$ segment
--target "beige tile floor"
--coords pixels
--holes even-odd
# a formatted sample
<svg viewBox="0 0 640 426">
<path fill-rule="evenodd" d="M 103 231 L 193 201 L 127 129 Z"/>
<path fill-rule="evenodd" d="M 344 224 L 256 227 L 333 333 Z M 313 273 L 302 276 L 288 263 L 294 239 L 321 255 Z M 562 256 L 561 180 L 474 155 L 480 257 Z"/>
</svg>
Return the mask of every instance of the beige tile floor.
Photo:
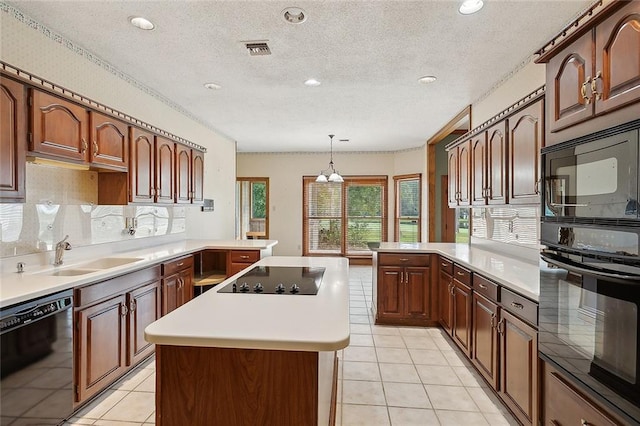
<svg viewBox="0 0 640 426">
<path fill-rule="evenodd" d="M 350 306 L 351 344 L 338 354 L 340 361 L 338 396 L 337 424 L 342 426 L 411 425 L 421 426 L 434 425 L 518 425 L 462 354 L 440 329 L 381 326 L 373 325 L 373 317 L 370 312 L 372 288 L 372 267 L 350 267 Z M 89 425 L 138 426 L 154 424 L 154 409 L 155 363 L 149 360 L 118 382 L 92 403 L 78 412 L 67 425 Z"/>
</svg>

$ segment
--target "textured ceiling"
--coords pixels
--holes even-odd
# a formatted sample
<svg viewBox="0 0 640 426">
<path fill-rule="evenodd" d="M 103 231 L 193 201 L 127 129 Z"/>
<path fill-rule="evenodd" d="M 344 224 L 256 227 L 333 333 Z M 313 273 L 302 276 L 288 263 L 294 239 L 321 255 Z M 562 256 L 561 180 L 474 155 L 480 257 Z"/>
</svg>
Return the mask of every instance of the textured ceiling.
<svg viewBox="0 0 640 426">
<path fill-rule="evenodd" d="M 236 140 L 239 152 L 328 151 L 328 133 L 351 140 L 333 144 L 336 151 L 393 151 L 420 146 L 469 103 L 475 102 L 593 1 L 505 1 L 485 0 L 485 8 L 475 15 L 463 16 L 457 12 L 458 2 L 446 1 L 30 1 L 7 2 L 37 21 L 82 46 L 168 99 L 178 104 L 209 126 Z M 268 40 L 272 56 L 249 56 L 241 40 Z M 289 24 L 281 17 L 284 7 L 302 7 L 309 19 L 300 25 Z M 129 24 L 128 17 L 140 14 L 156 24 L 154 31 L 142 31 Z M 438 76 L 437 82 L 426 86 L 416 81 L 425 74 Z M 305 87 L 302 82 L 312 77 L 323 82 L 319 87 Z M 203 88 L 205 82 L 219 83 L 223 89 L 214 91 Z"/>
</svg>

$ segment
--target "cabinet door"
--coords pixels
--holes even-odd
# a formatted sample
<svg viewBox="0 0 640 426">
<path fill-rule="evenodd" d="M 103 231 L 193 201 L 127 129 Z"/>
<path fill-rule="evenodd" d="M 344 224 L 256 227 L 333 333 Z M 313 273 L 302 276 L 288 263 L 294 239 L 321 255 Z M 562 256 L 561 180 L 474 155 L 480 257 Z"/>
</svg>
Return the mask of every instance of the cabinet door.
<svg viewBox="0 0 640 426">
<path fill-rule="evenodd" d="M 594 93 L 596 114 L 603 113 L 633 103 L 640 102 L 640 2 L 631 2 L 623 8 L 596 27 L 595 49 L 596 63 L 596 80 L 594 87 L 598 94 Z"/>
<path fill-rule="evenodd" d="M 191 203 L 192 195 L 192 185 L 191 181 L 192 173 L 192 166 L 191 149 L 181 144 L 176 144 L 176 151 L 176 200 L 177 203 Z"/>
<path fill-rule="evenodd" d="M 193 268 L 184 270 L 179 273 L 179 281 L 178 303 L 178 307 L 189 301 L 193 298 L 193 279 L 194 273 Z"/>
<path fill-rule="evenodd" d="M 507 162 L 506 122 L 503 121 L 490 128 L 487 132 L 487 192 L 488 204 L 507 204 L 507 183 L 508 179 Z"/>
<path fill-rule="evenodd" d="M 25 180 L 26 126 L 26 89 L 22 84 L 6 78 L 0 78 L 0 201 L 7 202 L 25 202 Z"/>
<path fill-rule="evenodd" d="M 127 304 L 129 309 L 128 340 L 128 352 L 127 365 L 132 365 L 143 359 L 154 351 L 154 345 L 146 341 L 144 337 L 144 330 L 150 324 L 160 318 L 161 314 L 161 289 L 160 280 L 138 288 L 132 291 L 127 294 Z"/>
<path fill-rule="evenodd" d="M 554 132 L 590 118 L 593 114 L 593 104 L 591 100 L 591 82 L 593 68 L 592 53 L 593 49 L 592 32 L 587 32 L 564 50 L 552 58 L 546 66 L 546 95 L 549 121 L 548 126 L 550 131 Z"/>
<path fill-rule="evenodd" d="M 472 336 L 473 345 L 472 348 L 472 361 L 480 372 L 496 391 L 498 388 L 499 383 L 498 366 L 498 334 L 496 329 L 498 321 L 498 305 L 486 298 L 474 292 L 472 312 L 473 319 Z"/>
<path fill-rule="evenodd" d="M 484 132 L 471 139 L 471 184 L 472 192 L 471 199 L 473 205 L 485 205 L 487 201 L 487 194 L 486 194 L 488 186 L 487 181 L 487 156 L 486 133 Z"/>
<path fill-rule="evenodd" d="M 453 281 L 452 276 L 443 271 L 440 271 L 438 286 L 438 304 L 439 310 L 438 320 L 442 327 L 446 330 L 448 334 L 451 334 L 452 324 L 453 324 L 452 311 L 452 305 L 451 301 L 452 297 L 452 286 Z"/>
<path fill-rule="evenodd" d="M 174 203 L 174 183 L 175 161 L 175 142 L 161 137 L 156 136 L 156 203 Z"/>
<path fill-rule="evenodd" d="M 162 315 L 165 315 L 177 308 L 182 302 L 180 274 L 177 273 L 162 279 L 162 292 L 161 296 L 162 302 Z"/>
<path fill-rule="evenodd" d="M 510 195 L 509 204 L 539 204 L 540 157 L 540 150 L 543 145 L 543 100 L 539 100 L 508 118 L 509 138 L 509 151 L 510 165 L 509 169 Z"/>
<path fill-rule="evenodd" d="M 47 154 L 73 160 L 87 162 L 89 158 L 88 131 L 88 112 L 83 107 L 49 94 L 30 88 L 31 122 L 30 149 L 35 152 Z"/>
<path fill-rule="evenodd" d="M 537 331 L 516 317 L 501 309 L 500 314 L 501 318 L 499 326 L 500 338 L 501 380 L 500 387 L 500 395 L 504 401 L 523 424 L 537 424 L 538 414 L 538 365 L 537 358 L 538 354 Z"/>
<path fill-rule="evenodd" d="M 97 112 L 91 111 L 90 115 L 91 141 L 91 150 L 90 161 L 95 164 L 110 166 L 115 167 L 124 171 L 128 169 L 129 148 L 128 141 L 128 125 L 109 116 Z"/>
<path fill-rule="evenodd" d="M 407 267 L 405 270 L 405 307 L 404 312 L 407 318 L 427 319 L 431 318 L 430 306 L 431 296 L 430 268 L 424 267 Z"/>
<path fill-rule="evenodd" d="M 195 203 L 202 202 L 204 199 L 203 187 L 204 183 L 204 152 L 196 150 L 192 150 L 192 202 Z"/>
<path fill-rule="evenodd" d="M 82 310 L 76 313 L 77 328 L 76 341 L 76 369 L 77 385 L 76 402 L 82 401 L 102 390 L 125 372 L 126 368 L 126 321 L 128 308 L 125 303 L 125 296 L 122 295 Z"/>
<path fill-rule="evenodd" d="M 458 178 L 459 182 L 458 185 L 459 189 L 458 204 L 460 206 L 470 206 L 471 190 L 471 141 L 467 141 L 458 147 Z"/>
<path fill-rule="evenodd" d="M 401 267 L 380 267 L 378 281 L 378 315 L 387 318 L 402 318 L 404 310 L 404 291 L 403 287 L 405 270 Z"/>
<path fill-rule="evenodd" d="M 155 190 L 154 184 L 155 160 L 154 137 L 151 133 L 135 127 L 130 127 L 130 168 L 129 172 L 130 176 L 130 200 L 133 202 L 142 202 L 153 203 Z"/>
<path fill-rule="evenodd" d="M 458 173 L 458 148 L 454 148 L 447 152 L 448 158 L 448 205 L 451 207 L 457 207 L 458 203 L 458 182 L 459 178 Z"/>
<path fill-rule="evenodd" d="M 454 279 L 453 282 L 453 295 L 452 299 L 453 309 L 453 316 L 452 335 L 453 339 L 468 357 L 471 358 L 471 344 L 472 298 L 471 289 L 467 286 Z"/>
</svg>

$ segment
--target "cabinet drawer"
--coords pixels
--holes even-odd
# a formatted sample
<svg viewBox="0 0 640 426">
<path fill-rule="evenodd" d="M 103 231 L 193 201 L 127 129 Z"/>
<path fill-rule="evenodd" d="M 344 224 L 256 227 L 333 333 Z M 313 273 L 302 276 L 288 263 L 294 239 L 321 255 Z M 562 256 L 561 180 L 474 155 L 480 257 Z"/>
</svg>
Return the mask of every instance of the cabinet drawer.
<svg viewBox="0 0 640 426">
<path fill-rule="evenodd" d="M 504 288 L 501 288 L 500 294 L 502 306 L 511 313 L 536 326 L 538 323 L 538 304 L 512 292 Z"/>
<path fill-rule="evenodd" d="M 597 426 L 614 425 L 619 424 L 611 419 L 588 399 L 576 391 L 556 372 L 551 369 L 545 363 L 544 388 L 543 402 L 544 408 L 544 424 L 576 425 L 585 424 Z"/>
<path fill-rule="evenodd" d="M 430 266 L 430 255 L 426 254 L 400 254 L 378 253 L 378 261 L 379 265 L 390 266 L 423 266 L 427 267 Z"/>
<path fill-rule="evenodd" d="M 154 266 L 100 282 L 81 287 L 75 289 L 74 303 L 76 307 L 86 306 L 98 301 L 114 295 L 120 295 L 131 289 L 143 284 L 159 279 L 160 275 L 160 266 Z"/>
<path fill-rule="evenodd" d="M 450 275 L 454 274 L 453 273 L 453 262 L 445 258 L 441 257 L 439 259 L 440 263 L 439 264 L 440 270 L 445 272 Z"/>
<path fill-rule="evenodd" d="M 472 275 L 471 271 L 460 266 L 454 263 L 453 270 L 453 278 L 462 283 L 467 285 L 467 286 L 471 287 L 472 283 Z"/>
<path fill-rule="evenodd" d="M 193 267 L 193 256 L 189 256 L 183 257 L 172 261 L 163 263 L 162 266 L 162 270 L 163 276 L 171 275 L 181 270 L 188 269 Z"/>
<path fill-rule="evenodd" d="M 483 295 L 491 300 L 495 301 L 499 301 L 498 296 L 499 290 L 499 286 L 495 283 L 478 274 L 474 274 L 472 279 L 474 291 L 478 293 Z"/>
<path fill-rule="evenodd" d="M 233 250 L 230 255 L 232 263 L 253 263 L 257 262 L 260 258 L 260 252 L 257 250 Z"/>
</svg>

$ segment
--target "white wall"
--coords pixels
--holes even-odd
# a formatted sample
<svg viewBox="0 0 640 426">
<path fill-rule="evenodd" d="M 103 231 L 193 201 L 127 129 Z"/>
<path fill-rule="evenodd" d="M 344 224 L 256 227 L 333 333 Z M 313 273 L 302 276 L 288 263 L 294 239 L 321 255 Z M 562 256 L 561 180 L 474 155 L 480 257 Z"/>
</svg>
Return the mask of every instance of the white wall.
<svg viewBox="0 0 640 426">
<path fill-rule="evenodd" d="M 511 76 L 485 98 L 473 104 L 472 105 L 472 128 L 477 127 L 492 117 L 517 101 L 535 90 L 545 84 L 545 64 L 536 64 L 531 61 Z"/>
<path fill-rule="evenodd" d="M 233 238 L 234 232 L 235 143 L 224 137 L 195 120 L 172 108 L 153 94 L 138 88 L 115 70 L 109 71 L 108 67 L 97 60 L 93 61 L 85 55 L 69 48 L 69 44 L 52 32 L 45 34 L 47 28 L 37 25 L 34 29 L 9 12 L 0 12 L 0 60 L 120 111 L 207 148 L 205 156 L 204 188 L 205 198 L 216 199 L 216 211 L 212 213 L 201 213 L 195 207 L 187 209 L 188 236 L 207 238 Z M 92 46 L 81 46 L 90 50 Z"/>
</svg>

